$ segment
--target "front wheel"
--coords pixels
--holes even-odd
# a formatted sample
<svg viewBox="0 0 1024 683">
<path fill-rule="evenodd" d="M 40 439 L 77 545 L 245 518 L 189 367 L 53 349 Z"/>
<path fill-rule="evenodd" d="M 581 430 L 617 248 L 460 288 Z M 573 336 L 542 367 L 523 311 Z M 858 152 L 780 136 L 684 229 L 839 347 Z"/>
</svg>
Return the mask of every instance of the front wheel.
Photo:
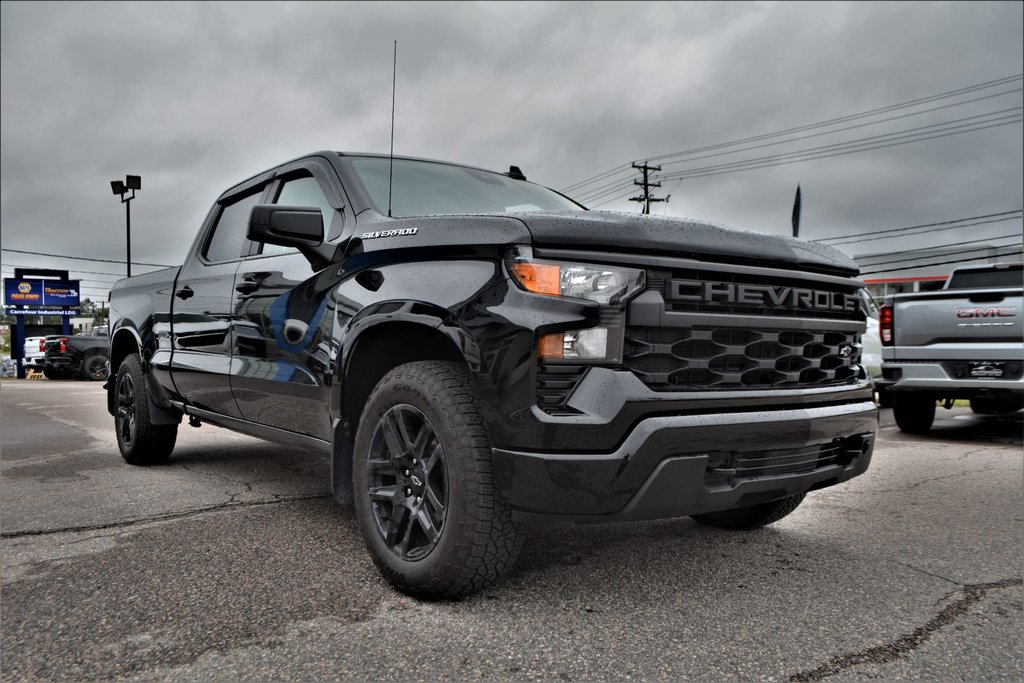
<svg viewBox="0 0 1024 683">
<path fill-rule="evenodd" d="M 134 465 L 153 465 L 167 462 L 175 445 L 178 424 L 152 425 L 146 386 L 147 379 L 138 354 L 131 354 L 121 363 L 115 381 L 116 408 L 115 427 L 119 449 L 125 461 Z"/>
<path fill-rule="evenodd" d="M 521 534 L 509 508 L 496 498 L 490 445 L 469 371 L 454 362 L 426 361 L 402 365 L 388 373 L 374 389 L 361 416 L 355 442 L 353 472 L 356 510 L 362 535 L 377 567 L 394 587 L 419 598 L 453 597 L 473 593 L 496 580 L 513 565 L 521 546 Z"/>
<path fill-rule="evenodd" d="M 753 530 L 776 522 L 792 513 L 804 499 L 806 494 L 798 494 L 780 500 L 731 510 L 695 515 L 691 517 L 703 525 L 732 530 Z"/>
</svg>

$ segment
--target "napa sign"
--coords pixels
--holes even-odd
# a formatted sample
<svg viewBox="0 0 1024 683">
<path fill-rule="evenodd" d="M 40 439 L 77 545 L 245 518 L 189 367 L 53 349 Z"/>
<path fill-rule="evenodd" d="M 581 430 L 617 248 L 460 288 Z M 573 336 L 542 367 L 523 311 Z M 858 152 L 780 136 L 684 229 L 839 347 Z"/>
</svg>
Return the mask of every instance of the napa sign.
<svg viewBox="0 0 1024 683">
<path fill-rule="evenodd" d="M 80 281 L 74 280 L 47 280 L 31 278 L 4 278 L 4 303 L 8 306 L 53 307 L 78 307 L 80 303 Z"/>
</svg>

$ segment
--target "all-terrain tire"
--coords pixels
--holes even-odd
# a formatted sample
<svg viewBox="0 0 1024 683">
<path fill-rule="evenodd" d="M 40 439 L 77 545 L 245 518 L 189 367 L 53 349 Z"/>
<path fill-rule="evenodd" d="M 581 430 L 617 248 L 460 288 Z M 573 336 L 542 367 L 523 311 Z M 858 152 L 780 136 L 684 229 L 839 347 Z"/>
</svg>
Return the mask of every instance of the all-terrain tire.
<svg viewBox="0 0 1024 683">
<path fill-rule="evenodd" d="M 806 494 L 798 494 L 779 500 L 731 510 L 695 515 L 691 517 L 703 525 L 732 530 L 753 530 L 777 522 L 794 511 L 804 499 Z"/>
<path fill-rule="evenodd" d="M 166 463 L 175 446 L 178 424 L 162 425 L 152 425 L 146 388 L 147 378 L 138 354 L 132 354 L 123 360 L 118 370 L 114 385 L 116 414 L 114 418 L 115 428 L 119 449 L 125 461 L 134 465 L 152 465 Z"/>
<path fill-rule="evenodd" d="M 359 422 L 354 449 L 353 477 L 355 508 L 361 531 L 372 558 L 384 577 L 396 588 L 415 597 L 430 599 L 457 597 L 473 593 L 497 580 L 513 566 L 522 544 L 522 535 L 511 511 L 496 495 L 491 449 L 474 383 L 467 369 L 455 362 L 423 361 L 401 365 L 385 375 L 371 393 Z"/>
<path fill-rule="evenodd" d="M 910 392 L 895 392 L 893 398 L 893 414 L 897 425 L 902 432 L 910 434 L 923 435 L 929 432 L 933 422 L 936 410 L 936 401 L 934 397 L 928 394 L 922 395 Z"/>
<path fill-rule="evenodd" d="M 101 351 L 94 351 L 86 354 L 82 360 L 80 372 L 83 379 L 94 381 L 103 381 L 107 379 L 108 375 L 106 354 Z"/>
</svg>

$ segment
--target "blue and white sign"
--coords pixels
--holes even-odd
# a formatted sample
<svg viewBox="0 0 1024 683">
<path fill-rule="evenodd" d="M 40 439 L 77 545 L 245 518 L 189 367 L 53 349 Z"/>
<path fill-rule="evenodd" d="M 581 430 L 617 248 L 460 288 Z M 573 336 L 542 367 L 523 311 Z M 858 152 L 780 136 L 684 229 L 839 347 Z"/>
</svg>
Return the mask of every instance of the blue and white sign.
<svg viewBox="0 0 1024 683">
<path fill-rule="evenodd" d="M 43 280 L 43 306 L 53 306 L 76 307 L 80 305 L 80 281 L 53 281 Z"/>
<path fill-rule="evenodd" d="M 45 306 L 76 307 L 80 305 L 80 281 L 62 280 L 48 280 L 32 278 L 4 278 L 4 295 L 5 303 L 9 306 Z"/>
<path fill-rule="evenodd" d="M 73 317 L 78 316 L 80 312 L 79 309 L 59 308 L 44 308 L 40 307 L 24 308 L 12 306 L 5 306 L 5 314 L 15 316 L 50 316 Z"/>
</svg>

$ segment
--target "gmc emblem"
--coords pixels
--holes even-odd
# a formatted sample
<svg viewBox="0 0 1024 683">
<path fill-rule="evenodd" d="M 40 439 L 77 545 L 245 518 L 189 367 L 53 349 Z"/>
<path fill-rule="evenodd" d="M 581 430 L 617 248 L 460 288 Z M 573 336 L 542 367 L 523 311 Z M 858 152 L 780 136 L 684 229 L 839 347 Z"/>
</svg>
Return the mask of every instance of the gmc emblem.
<svg viewBox="0 0 1024 683">
<path fill-rule="evenodd" d="M 1003 317 L 1012 317 L 1016 315 L 1016 307 L 992 307 L 988 308 L 956 308 L 956 318 L 980 318 Z"/>
</svg>

